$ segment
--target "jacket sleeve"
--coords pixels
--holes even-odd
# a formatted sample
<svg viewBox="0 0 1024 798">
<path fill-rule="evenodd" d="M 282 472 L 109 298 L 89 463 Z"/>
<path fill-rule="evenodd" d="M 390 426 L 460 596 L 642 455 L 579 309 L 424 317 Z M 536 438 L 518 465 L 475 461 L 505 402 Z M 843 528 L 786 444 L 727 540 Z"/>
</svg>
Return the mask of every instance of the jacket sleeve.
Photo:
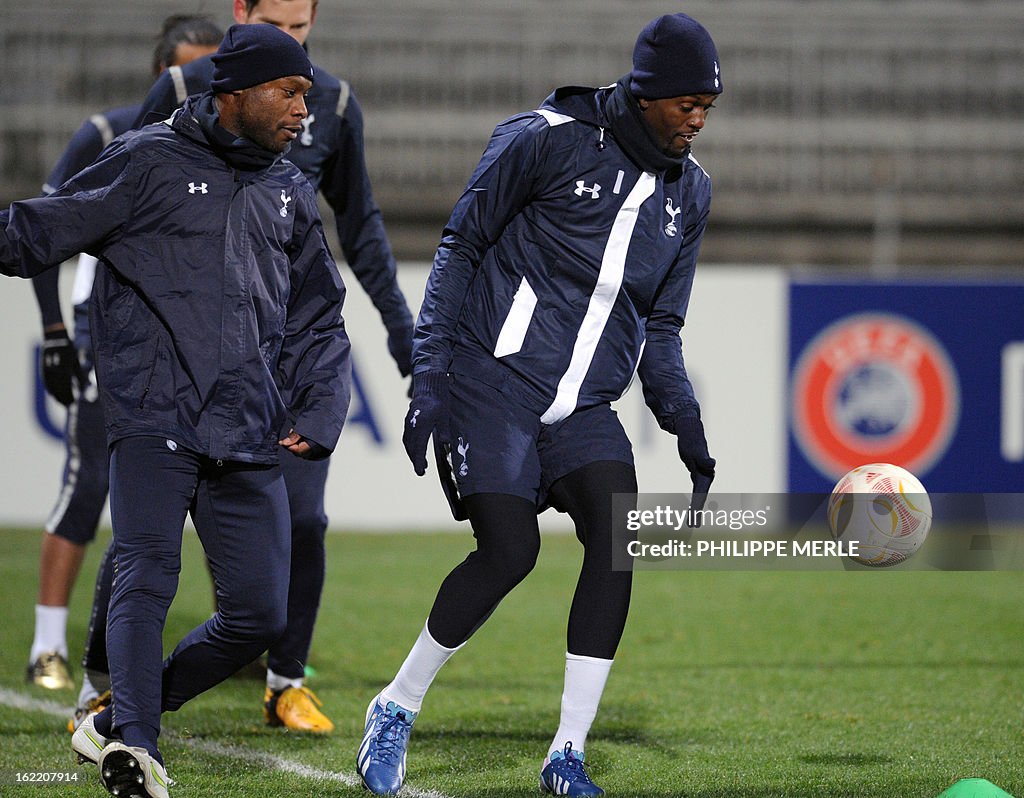
<svg viewBox="0 0 1024 798">
<path fill-rule="evenodd" d="M 319 188 L 334 212 L 336 227 L 343 254 L 350 268 L 378 311 L 389 333 L 408 335 L 413 325 L 412 315 L 397 281 L 397 268 L 384 227 L 382 214 L 374 199 L 365 160 L 362 111 L 355 97 L 349 92 L 343 113 L 339 118 L 336 147 L 325 165 Z"/>
<path fill-rule="evenodd" d="M 350 345 L 342 316 L 345 288 L 327 244 L 313 196 L 306 191 L 303 214 L 296 222 L 291 254 L 291 286 L 282 351 L 278 363 L 278 381 L 284 401 L 289 408 L 293 429 L 330 452 L 335 448 L 347 414 L 350 397 Z"/>
<path fill-rule="evenodd" d="M 0 272 L 10 276 L 32 277 L 83 251 L 95 254 L 110 237 L 116 236 L 124 222 L 130 218 L 133 199 L 130 153 L 120 141 L 115 141 L 100 160 L 79 173 L 51 195 L 13 203 L 6 211 L 0 212 Z"/>
<path fill-rule="evenodd" d="M 700 408 L 685 368 L 680 334 L 688 307 L 699 249 L 706 226 L 709 209 L 709 197 L 696 212 L 696 217 L 685 229 L 679 255 L 660 288 L 651 312 L 646 321 L 646 342 L 638 370 L 645 401 L 662 428 L 671 433 L 675 433 L 675 420 L 682 416 L 700 417 Z"/>
<path fill-rule="evenodd" d="M 94 162 L 104 147 L 103 137 L 91 118 L 85 122 L 74 135 L 43 186 L 44 195 L 50 195 L 67 180 Z M 44 329 L 58 325 L 65 325 L 59 299 L 59 269 L 50 269 L 32 278 L 32 282 Z"/>
<path fill-rule="evenodd" d="M 498 239 L 511 219 L 523 209 L 532 195 L 537 176 L 542 168 L 544 123 L 537 123 L 534 114 L 511 118 L 496 128 L 463 194 L 457 202 L 443 233 L 427 283 L 414 336 L 413 349 L 413 374 L 448 370 L 459 316 L 471 282 L 487 251 Z"/>
</svg>

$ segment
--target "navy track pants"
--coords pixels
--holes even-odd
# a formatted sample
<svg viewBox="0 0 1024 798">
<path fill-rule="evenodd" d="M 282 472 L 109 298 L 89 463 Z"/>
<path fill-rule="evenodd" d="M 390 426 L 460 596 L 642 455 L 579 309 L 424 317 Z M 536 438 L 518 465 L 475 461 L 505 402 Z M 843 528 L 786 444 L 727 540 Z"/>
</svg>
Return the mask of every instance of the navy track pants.
<svg viewBox="0 0 1024 798">
<path fill-rule="evenodd" d="M 212 460 L 157 437 L 135 437 L 118 440 L 111 449 L 110 502 L 116 557 L 116 568 L 109 610 L 107 639 L 114 703 L 114 728 L 135 722 L 159 731 L 161 711 L 172 711 L 234 673 L 282 634 L 286 621 L 290 544 L 288 503 L 280 467 Z M 187 512 L 191 514 L 208 559 L 218 595 L 218 612 L 183 638 L 165 662 L 162 653 L 162 636 L 166 615 L 178 586 L 182 532 Z"/>
</svg>

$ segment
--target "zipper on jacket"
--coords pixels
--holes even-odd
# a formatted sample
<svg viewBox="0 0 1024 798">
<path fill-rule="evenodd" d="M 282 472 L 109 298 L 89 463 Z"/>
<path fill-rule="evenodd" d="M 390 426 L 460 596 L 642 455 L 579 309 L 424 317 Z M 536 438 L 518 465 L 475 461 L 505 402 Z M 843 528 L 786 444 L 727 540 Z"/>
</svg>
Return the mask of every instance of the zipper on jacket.
<svg viewBox="0 0 1024 798">
<path fill-rule="evenodd" d="M 158 340 L 154 349 L 153 359 L 142 395 L 139 400 L 138 409 L 143 409 L 150 392 L 160 354 L 160 345 Z"/>
</svg>

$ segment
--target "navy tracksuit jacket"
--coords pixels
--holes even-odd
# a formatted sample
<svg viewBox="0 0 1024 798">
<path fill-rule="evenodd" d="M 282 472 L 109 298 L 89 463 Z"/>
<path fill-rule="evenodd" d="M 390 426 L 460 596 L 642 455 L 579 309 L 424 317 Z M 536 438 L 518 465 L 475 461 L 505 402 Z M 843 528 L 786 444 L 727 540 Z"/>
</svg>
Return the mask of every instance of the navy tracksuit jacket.
<svg viewBox="0 0 1024 798">
<path fill-rule="evenodd" d="M 0 272 L 29 277 L 82 250 L 100 257 L 92 314 L 97 370 L 112 450 L 112 503 L 118 569 L 108 627 L 113 682 L 118 695 L 114 720 L 128 744 L 155 746 L 161 710 L 174 708 L 231 673 L 272 642 L 284 628 L 287 603 L 288 515 L 276 440 L 293 427 L 328 453 L 336 444 L 348 408 L 350 347 L 340 313 L 345 291 L 326 243 L 312 188 L 294 165 L 218 128 L 212 94 L 191 98 L 173 120 L 122 136 L 93 164 L 51 195 L 18 203 L 0 214 Z M 181 524 L 191 509 L 222 593 L 222 610 L 187 636 L 161 669 L 163 621 L 177 585 Z"/>
<path fill-rule="evenodd" d="M 691 155 L 680 166 L 664 172 L 644 171 L 627 154 L 612 131 L 608 113 L 609 89 L 559 89 L 536 111 L 517 115 L 499 124 L 448 223 L 431 272 L 414 339 L 414 373 L 446 371 L 468 374 L 501 389 L 510 370 L 515 375 L 519 401 L 551 425 L 578 409 L 618 399 L 638 372 L 647 402 L 661 425 L 670 430 L 676 413 L 700 413 L 683 362 L 680 334 L 687 310 L 698 253 L 710 207 L 711 179 Z"/>
</svg>

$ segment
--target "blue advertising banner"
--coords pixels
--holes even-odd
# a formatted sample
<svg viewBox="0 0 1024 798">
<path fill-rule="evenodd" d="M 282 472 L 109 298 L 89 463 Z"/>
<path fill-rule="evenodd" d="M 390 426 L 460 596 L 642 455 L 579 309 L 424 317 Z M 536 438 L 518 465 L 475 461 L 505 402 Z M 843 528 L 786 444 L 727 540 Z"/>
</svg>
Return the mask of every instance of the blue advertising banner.
<svg viewBox="0 0 1024 798">
<path fill-rule="evenodd" d="M 917 281 L 913 282 L 794 280 L 790 289 L 788 488 L 797 492 L 829 491 L 841 475 L 853 467 L 874 462 L 891 462 L 916 474 L 930 492 L 1024 493 L 1024 282 Z"/>
</svg>

